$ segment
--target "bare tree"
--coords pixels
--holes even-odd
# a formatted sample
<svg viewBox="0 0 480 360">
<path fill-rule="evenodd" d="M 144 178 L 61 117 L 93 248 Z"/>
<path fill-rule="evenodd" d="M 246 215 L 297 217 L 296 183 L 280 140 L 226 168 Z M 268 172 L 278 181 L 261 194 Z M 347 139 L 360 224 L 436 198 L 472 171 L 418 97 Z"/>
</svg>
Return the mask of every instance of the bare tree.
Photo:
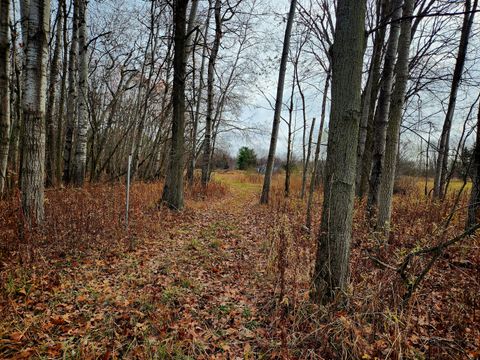
<svg viewBox="0 0 480 360">
<path fill-rule="evenodd" d="M 170 208 L 177 210 L 181 210 L 184 205 L 183 189 L 184 177 L 184 144 L 185 140 L 184 136 L 185 126 L 185 85 L 186 67 L 185 62 L 186 40 L 186 13 L 188 0 L 175 0 L 173 5 L 174 21 L 174 74 L 172 96 L 173 111 L 172 126 L 172 137 L 168 169 L 162 196 L 162 201 L 167 204 Z"/>
<path fill-rule="evenodd" d="M 472 0 L 465 0 L 465 11 L 461 33 L 461 37 L 452 80 L 448 106 L 439 142 L 434 181 L 434 197 L 441 198 L 444 196 L 444 189 L 447 172 L 449 145 L 450 139 L 450 134 L 456 103 L 458 90 L 463 73 L 469 41 L 475 13 L 471 11 L 472 7 Z M 473 9 L 477 9 L 478 4 L 478 0 L 474 0 Z"/>
<path fill-rule="evenodd" d="M 22 195 L 22 208 L 27 224 L 42 223 L 44 219 L 44 173 L 45 151 L 45 119 L 46 97 L 46 70 L 48 58 L 48 48 L 50 17 L 50 2 L 42 0 L 31 0 L 28 7 L 28 26 L 26 50 L 23 104 L 24 127 L 23 140 L 23 150 L 21 176 L 20 180 Z"/>
<path fill-rule="evenodd" d="M 10 32 L 9 28 L 10 6 L 10 0 L 1 0 L 0 3 L 0 196 L 4 193 L 7 174 L 8 155 L 10 140 L 10 126 L 11 122 L 10 117 L 10 82 L 9 78 L 10 74 Z"/>
<path fill-rule="evenodd" d="M 222 21 L 223 21 L 221 12 L 222 6 L 222 0 L 215 0 L 214 12 L 215 24 L 215 36 L 213 45 L 211 50 L 208 64 L 207 79 L 207 109 L 204 140 L 203 149 L 202 176 L 201 181 L 203 186 L 206 186 L 209 180 L 210 174 L 211 141 L 212 131 L 212 123 L 214 100 L 214 84 L 215 66 L 222 36 Z"/>
<path fill-rule="evenodd" d="M 316 302 L 323 302 L 331 300 L 335 294 L 346 290 L 349 270 L 350 245 L 355 187 L 356 157 L 356 148 L 351 145 L 357 143 L 360 117 L 361 83 L 365 35 L 365 14 L 366 2 L 357 0 L 338 0 L 336 12 L 336 26 L 332 51 L 332 95 L 325 181 L 323 210 L 317 250 L 315 267 L 312 281 L 314 287 L 312 296 Z"/>
<path fill-rule="evenodd" d="M 362 111 L 357 150 L 356 190 L 356 195 L 362 197 L 367 193 L 368 187 L 368 181 L 372 164 L 373 148 L 373 133 L 374 129 L 373 124 L 375 111 L 375 107 L 380 87 L 379 82 L 381 74 L 381 68 L 386 30 L 387 26 L 381 26 L 375 33 L 375 37 L 373 41 L 373 46 L 370 65 L 366 84 L 362 94 Z M 387 18 L 387 0 L 378 0 L 376 12 L 377 14 L 377 26 Z"/>
<path fill-rule="evenodd" d="M 87 147 L 88 113 L 87 107 L 88 85 L 88 59 L 87 36 L 87 0 L 76 0 L 78 3 L 78 34 L 79 56 L 79 70 L 78 93 L 78 109 L 77 124 L 75 142 L 74 182 L 76 186 L 82 186 L 85 178 L 86 169 Z"/>
<path fill-rule="evenodd" d="M 74 2 L 72 24 L 72 31 L 69 54 L 68 75 L 68 93 L 67 98 L 66 121 L 64 148 L 63 180 L 66 183 L 70 183 L 72 179 L 72 159 L 73 137 L 76 122 L 75 120 L 77 112 L 76 110 L 77 102 L 77 69 L 78 63 L 77 59 L 78 55 L 78 6 L 76 6 L 77 2 Z"/>
<path fill-rule="evenodd" d="M 480 207 L 480 104 L 479 106 L 476 128 L 476 140 L 474 149 L 473 153 L 472 166 L 473 179 L 471 193 L 468 208 L 467 216 L 466 229 L 468 229 L 478 223 L 478 211 Z"/>
<path fill-rule="evenodd" d="M 380 181 L 384 164 L 384 160 L 386 136 L 391 99 L 395 65 L 397 54 L 399 34 L 400 34 L 400 24 L 398 20 L 402 14 L 402 8 L 403 0 L 394 0 L 392 4 L 392 19 L 382 75 L 380 92 L 374 120 L 373 155 L 373 159 L 369 185 L 367 209 L 372 217 L 377 215 L 379 197 Z"/>
<path fill-rule="evenodd" d="M 59 73 L 60 52 L 62 48 L 63 32 L 63 21 L 65 1 L 63 0 L 59 0 L 57 13 L 56 24 L 55 42 L 53 54 L 51 61 L 47 103 L 46 116 L 46 185 L 49 186 L 55 185 L 56 179 L 56 152 L 57 148 L 56 143 L 57 139 L 56 132 L 56 125 L 54 117 L 54 109 L 56 93 L 58 86 L 57 82 Z M 61 113 L 56 115 L 61 118 Z"/>
<path fill-rule="evenodd" d="M 275 104 L 273 124 L 270 144 L 264 180 L 260 202 L 264 204 L 268 203 L 275 156 L 277 142 L 280 123 L 283 100 L 283 95 L 285 78 L 290 42 L 290 37 L 295 14 L 297 0 L 291 0 L 284 39 L 278 79 L 276 99 Z"/>
<path fill-rule="evenodd" d="M 377 228 L 388 231 L 390 223 L 391 215 L 393 191 L 397 160 L 401 124 L 409 72 L 409 60 L 411 37 L 412 16 L 414 7 L 414 0 L 405 0 L 402 17 L 401 27 L 401 31 L 399 39 L 397 63 L 395 69 L 395 86 L 392 94 L 389 120 L 386 137 L 386 144 L 384 166 L 381 176 L 379 195 L 379 209 L 377 223 Z"/>
</svg>

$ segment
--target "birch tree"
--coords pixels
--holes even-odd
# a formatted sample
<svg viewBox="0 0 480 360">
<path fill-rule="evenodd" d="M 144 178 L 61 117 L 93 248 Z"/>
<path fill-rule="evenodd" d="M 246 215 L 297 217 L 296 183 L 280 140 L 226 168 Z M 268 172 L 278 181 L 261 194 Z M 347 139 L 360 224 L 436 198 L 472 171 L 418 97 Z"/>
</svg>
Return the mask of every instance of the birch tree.
<svg viewBox="0 0 480 360">
<path fill-rule="evenodd" d="M 78 109 L 77 124 L 75 142 L 74 182 L 76 186 L 82 186 L 85 178 L 87 153 L 88 108 L 87 110 L 88 95 L 88 66 L 87 31 L 87 0 L 75 0 L 78 4 L 78 35 L 79 57 L 79 70 L 78 93 Z"/>
<path fill-rule="evenodd" d="M 10 82 L 9 78 L 10 74 L 10 35 L 9 26 L 10 4 L 10 0 L 0 0 L 0 198 L 2 195 L 5 188 L 7 173 L 8 156 L 10 137 L 10 126 L 11 122 L 10 117 Z"/>
<path fill-rule="evenodd" d="M 23 153 L 21 167 L 21 176 L 20 180 L 22 209 L 26 221 L 29 226 L 35 223 L 41 224 L 44 219 L 44 194 L 45 128 L 46 92 L 46 72 L 48 57 L 48 48 L 50 17 L 50 0 L 31 0 L 28 7 L 28 24 L 26 50 L 23 104 L 24 129 L 23 138 Z"/>
</svg>

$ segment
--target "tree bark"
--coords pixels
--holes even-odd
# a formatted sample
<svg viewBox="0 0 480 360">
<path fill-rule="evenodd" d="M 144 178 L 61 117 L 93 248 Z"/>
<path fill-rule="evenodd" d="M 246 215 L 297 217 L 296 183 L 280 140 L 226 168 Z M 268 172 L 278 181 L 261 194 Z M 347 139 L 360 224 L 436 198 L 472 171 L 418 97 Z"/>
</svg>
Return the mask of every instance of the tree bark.
<svg viewBox="0 0 480 360">
<path fill-rule="evenodd" d="M 478 223 L 478 215 L 480 207 L 480 104 L 477 117 L 476 141 L 474 150 L 473 155 L 472 169 L 473 173 L 472 186 L 470 198 L 468 208 L 467 215 L 466 230 Z"/>
<path fill-rule="evenodd" d="M 209 7 L 205 24 L 205 28 L 203 36 L 204 40 L 202 52 L 202 56 L 200 68 L 199 81 L 199 86 L 196 101 L 195 107 L 195 111 L 193 117 L 193 124 L 192 135 L 190 160 L 188 165 L 187 174 L 187 178 L 189 182 L 190 186 L 192 186 L 194 181 L 194 175 L 196 163 L 197 155 L 196 151 L 197 145 L 197 138 L 200 109 L 200 106 L 202 102 L 202 96 L 204 85 L 204 78 L 205 60 L 207 56 L 208 45 L 207 42 L 211 15 L 211 11 Z M 210 6 L 211 0 L 209 0 L 209 4 Z M 194 5 L 192 2 L 192 8 Z"/>
<path fill-rule="evenodd" d="M 290 44 L 290 37 L 295 14 L 297 0 L 291 0 L 289 12 L 284 38 L 282 54 L 280 64 L 275 106 L 271 139 L 267 161 L 260 203 L 267 204 L 269 200 L 269 195 L 274 164 L 276 148 L 278 137 L 283 100 L 283 94 L 288 55 Z"/>
<path fill-rule="evenodd" d="M 87 56 L 88 52 L 87 45 L 87 18 L 86 14 L 87 10 L 87 0 L 76 0 L 78 3 L 78 34 L 79 56 L 79 71 L 78 94 L 78 107 L 77 126 L 75 140 L 74 185 L 81 187 L 84 183 L 86 170 L 87 146 L 88 114 L 87 104 L 88 102 L 88 60 Z"/>
<path fill-rule="evenodd" d="M 389 36 L 382 75 L 381 86 L 374 122 L 373 153 L 373 160 L 369 183 L 369 188 L 367 206 L 367 210 L 371 218 L 376 217 L 378 209 L 380 182 L 383 170 L 386 141 L 386 133 L 390 108 L 395 64 L 397 55 L 398 43 L 400 31 L 400 22 L 398 21 L 402 14 L 402 8 L 403 0 L 395 0 L 392 4 L 392 16 Z"/>
<path fill-rule="evenodd" d="M 351 145 L 357 143 L 360 118 L 361 83 L 364 47 L 365 33 L 365 22 L 366 0 L 338 0 L 336 12 L 336 27 L 332 52 L 332 95 L 328 144 L 323 208 L 320 232 L 317 241 L 317 249 L 316 260 L 313 278 L 313 300 L 319 303 L 329 301 L 338 293 L 345 292 L 348 283 L 350 248 L 355 186 L 356 156 L 356 148 Z"/>
<path fill-rule="evenodd" d="M 207 82 L 207 109 L 204 142 L 201 183 L 204 187 L 208 184 L 210 175 L 210 161 L 212 149 L 211 148 L 212 124 L 214 93 L 213 85 L 214 86 L 215 67 L 222 34 L 222 16 L 221 14 L 222 0 L 216 0 L 215 3 L 214 14 L 216 27 L 215 28 L 215 37 L 210 56 L 208 65 Z"/>
<path fill-rule="evenodd" d="M 63 176 L 63 181 L 68 184 L 72 179 L 72 157 L 73 135 L 76 122 L 75 120 L 76 116 L 77 98 L 77 68 L 78 64 L 77 60 L 78 54 L 78 10 L 74 3 L 73 11 L 71 45 L 70 44 L 68 71 L 68 84 L 67 107 L 65 137 Z"/>
<path fill-rule="evenodd" d="M 448 106 L 439 142 L 434 181 L 434 191 L 433 193 L 435 198 L 443 198 L 444 194 L 444 189 L 447 171 L 450 134 L 456 103 L 457 95 L 464 68 L 470 35 L 473 23 L 475 12 L 471 12 L 472 6 L 471 0 L 465 0 L 465 13 L 462 26 L 460 42 L 452 80 Z M 478 0 L 474 0 L 473 9 L 477 9 Z"/>
<path fill-rule="evenodd" d="M 184 177 L 184 144 L 185 140 L 184 136 L 185 126 L 185 86 L 186 66 L 185 62 L 186 32 L 186 11 L 188 0 L 174 0 L 174 7 L 174 74 L 172 94 L 173 113 L 172 126 L 172 140 L 169 157 L 168 169 L 162 196 L 162 200 L 169 208 L 177 210 L 181 210 L 184 205 L 183 187 Z"/>
<path fill-rule="evenodd" d="M 320 171 L 320 159 L 321 143 L 323 134 L 324 122 L 326 114 L 326 107 L 331 75 L 330 69 L 328 69 L 326 78 L 324 86 L 324 91 L 322 101 L 322 105 L 321 116 L 315 151 L 314 160 L 314 168 L 312 173 L 310 182 L 309 187 L 309 191 L 307 203 L 306 218 L 306 227 L 311 230 L 311 210 L 313 202 L 313 198 L 315 189 L 316 180 Z"/>
<path fill-rule="evenodd" d="M 377 228 L 389 232 L 392 207 L 393 192 L 398 152 L 401 125 L 409 72 L 409 61 L 411 37 L 412 16 L 415 4 L 415 0 L 405 0 L 402 17 L 401 30 L 398 47 L 398 56 L 395 71 L 395 84 L 392 96 L 386 139 L 386 147 L 385 152 L 384 167 L 381 178 L 379 194 L 379 207 L 377 223 Z"/>
<path fill-rule="evenodd" d="M 56 131 L 55 120 L 53 115 L 59 70 L 59 65 L 60 53 L 62 46 L 63 28 L 64 0 L 58 0 L 57 21 L 57 25 L 55 37 L 55 45 L 50 67 L 50 75 L 48 93 L 46 115 L 46 128 L 47 132 L 46 141 L 46 186 L 54 186 L 56 182 L 56 172 L 55 168 L 56 162 Z M 61 113 L 56 116 L 60 117 Z"/>
<path fill-rule="evenodd" d="M 10 83 L 9 79 L 10 75 L 10 35 L 9 26 L 10 0 L 0 0 L 0 198 L 3 194 L 5 189 L 7 174 L 8 155 L 10 142 L 10 127 L 11 123 L 10 114 Z"/>
<path fill-rule="evenodd" d="M 29 5 L 28 20 L 28 32 L 26 52 L 23 105 L 24 125 L 22 167 L 20 183 L 22 195 L 22 208 L 25 220 L 29 227 L 34 223 L 41 224 L 44 219 L 44 198 L 45 142 L 45 119 L 46 97 L 46 71 L 48 59 L 48 48 L 50 17 L 50 0 L 32 0 Z"/>
<path fill-rule="evenodd" d="M 285 171 L 284 196 L 287 197 L 290 195 L 290 187 L 291 169 L 292 163 L 291 165 L 292 151 L 293 133 L 292 126 L 294 106 L 294 94 L 296 78 L 296 73 L 294 70 L 291 88 L 290 100 L 290 104 L 288 110 L 288 114 L 289 112 L 287 127 L 288 127 L 287 148 L 287 153 Z"/>
<path fill-rule="evenodd" d="M 361 123 L 359 131 L 359 141 L 357 149 L 356 196 L 363 197 L 368 191 L 368 182 L 372 165 L 373 147 L 373 136 L 374 128 L 373 124 L 375 113 L 375 108 L 380 87 L 379 82 L 381 74 L 381 69 L 383 49 L 385 40 L 386 26 L 382 26 L 377 32 L 373 47 L 372 59 L 369 74 L 362 101 L 362 114 Z M 380 24 L 386 17 L 388 0 L 380 0 L 378 8 L 379 16 L 377 23 Z"/>
<path fill-rule="evenodd" d="M 62 72 L 60 92 L 58 108 L 56 141 L 55 160 L 56 182 L 60 183 L 62 179 L 62 174 L 64 139 L 64 122 L 65 116 L 64 112 L 65 104 L 66 87 L 68 72 L 68 67 L 69 63 L 68 58 L 68 36 L 67 27 L 68 17 L 66 5 L 64 0 L 62 0 L 63 6 L 63 32 L 62 36 L 63 40 L 63 57 Z"/>
</svg>

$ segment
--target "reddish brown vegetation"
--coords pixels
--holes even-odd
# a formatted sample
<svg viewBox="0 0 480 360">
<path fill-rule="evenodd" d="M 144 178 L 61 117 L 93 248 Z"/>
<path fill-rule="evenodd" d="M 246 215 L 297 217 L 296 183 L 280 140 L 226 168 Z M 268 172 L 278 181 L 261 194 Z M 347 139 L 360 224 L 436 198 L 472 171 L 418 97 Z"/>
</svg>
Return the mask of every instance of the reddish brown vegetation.
<svg viewBox="0 0 480 360">
<path fill-rule="evenodd" d="M 394 269 L 381 267 L 372 257 L 395 268 L 409 251 L 441 242 L 442 226 L 452 207 L 453 197 L 440 204 L 433 203 L 413 191 L 395 198 L 394 231 L 386 243 L 368 230 L 362 203 L 356 206 L 351 266 L 352 278 L 348 301 L 323 307 L 313 306 L 308 297 L 315 245 L 314 236 L 304 230 L 304 204 L 294 196 L 284 201 L 282 179 L 276 179 L 270 207 L 258 205 L 259 184 L 253 175 L 224 173 L 204 191 L 199 184 L 187 192 L 187 209 L 179 214 L 158 206 L 162 185 L 137 183 L 132 187 L 129 231 L 124 228 L 124 185 L 92 185 L 82 190 L 60 189 L 47 191 L 46 226 L 19 239 L 19 211 L 17 198 L 0 203 L 1 281 L 0 358 L 38 357 L 91 359 L 98 358 L 180 359 L 267 358 L 329 359 L 336 358 L 472 358 L 478 355 L 480 335 L 478 300 L 480 259 L 479 239 L 469 238 L 447 249 L 406 306 L 401 305 L 406 286 Z M 443 236 L 446 239 L 463 231 L 465 210 L 461 209 Z M 429 256 L 414 259 L 408 271 L 410 276 L 419 273 Z M 292 185 L 297 192 L 300 182 L 294 179 Z M 317 209 L 314 222 L 318 224 L 320 214 Z"/>
</svg>

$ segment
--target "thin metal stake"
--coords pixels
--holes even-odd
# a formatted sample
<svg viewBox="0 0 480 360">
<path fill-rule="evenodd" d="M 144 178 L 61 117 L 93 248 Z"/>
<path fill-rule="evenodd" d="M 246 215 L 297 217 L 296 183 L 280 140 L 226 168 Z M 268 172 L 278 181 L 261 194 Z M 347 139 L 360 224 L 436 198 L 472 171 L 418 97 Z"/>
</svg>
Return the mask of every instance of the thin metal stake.
<svg viewBox="0 0 480 360">
<path fill-rule="evenodd" d="M 126 197 L 126 208 L 125 221 L 126 229 L 128 229 L 129 219 L 129 201 L 130 185 L 131 165 L 132 160 L 132 156 L 133 155 L 129 154 L 128 159 L 127 178 Z"/>
</svg>

